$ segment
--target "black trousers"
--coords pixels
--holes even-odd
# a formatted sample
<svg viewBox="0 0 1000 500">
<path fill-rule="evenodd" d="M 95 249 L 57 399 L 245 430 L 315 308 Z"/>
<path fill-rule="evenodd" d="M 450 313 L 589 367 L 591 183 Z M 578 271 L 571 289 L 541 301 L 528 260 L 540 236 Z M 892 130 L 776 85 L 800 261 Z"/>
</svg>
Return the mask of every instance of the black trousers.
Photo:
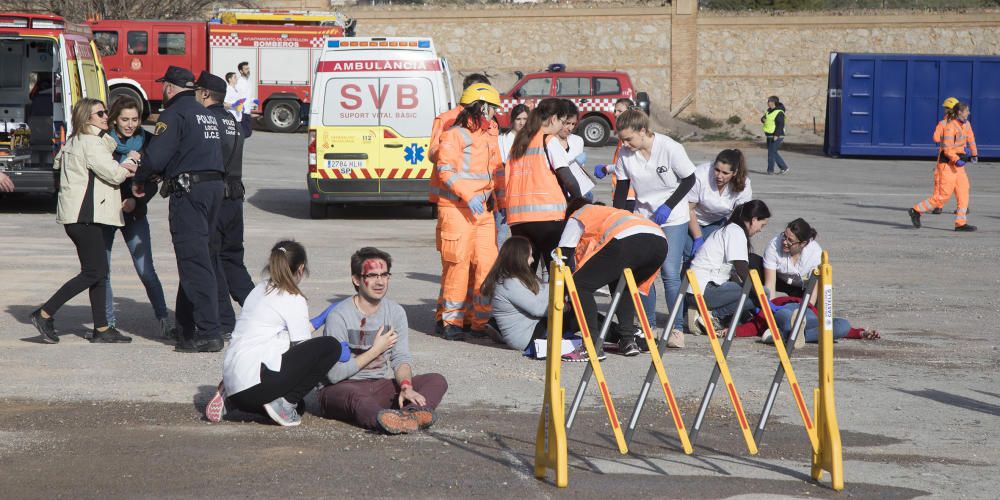
<svg viewBox="0 0 1000 500">
<path fill-rule="evenodd" d="M 637 286 L 655 273 L 665 260 L 667 251 L 667 243 L 664 238 L 650 234 L 636 234 L 620 240 L 614 239 L 583 264 L 573 275 L 586 321 L 592 336 L 599 333 L 598 313 L 594 292 L 607 284 L 613 293 L 625 268 L 631 268 Z M 617 319 L 616 331 L 621 338 L 633 333 L 635 310 L 632 298 L 626 288 L 615 312 Z"/>
<path fill-rule="evenodd" d="M 227 397 L 228 401 L 241 410 L 256 413 L 264 413 L 262 406 L 283 396 L 289 403 L 297 404 L 320 382 L 326 378 L 328 372 L 340 358 L 342 346 L 335 337 L 317 337 L 292 346 L 282 356 L 281 369 L 277 372 L 271 370 L 262 364 L 260 370 L 261 383 Z"/>
<path fill-rule="evenodd" d="M 196 335 L 207 337 L 220 336 L 218 301 L 218 285 L 215 272 L 217 258 L 211 253 L 210 246 L 224 192 L 224 185 L 221 179 L 194 184 L 189 193 L 181 192 L 171 194 L 169 200 L 169 223 L 177 264 L 180 284 L 177 295 L 175 312 L 179 331 L 186 338 L 190 339 Z"/>
<path fill-rule="evenodd" d="M 68 301 L 85 290 L 89 290 L 94 329 L 107 327 L 106 298 L 106 282 L 109 271 L 109 265 L 106 251 L 108 240 L 114 237 L 113 228 L 104 224 L 82 223 L 72 223 L 64 226 L 65 231 L 75 245 L 81 267 L 80 273 L 65 283 L 41 308 L 52 317 Z"/>
<path fill-rule="evenodd" d="M 252 279 L 244 263 L 244 233 L 243 200 L 224 198 L 220 207 L 216 228 L 212 241 L 212 251 L 217 257 L 215 270 L 218 290 L 218 303 L 220 323 L 223 332 L 233 332 L 236 320 L 231 300 L 235 300 L 241 307 L 254 286 Z"/>
<path fill-rule="evenodd" d="M 558 245 L 564 226 L 564 221 L 546 221 L 542 222 L 528 222 L 511 225 L 510 227 L 512 235 L 525 237 L 532 243 L 534 262 L 532 266 L 533 271 L 537 271 L 539 263 L 544 262 L 547 270 L 549 264 L 552 260 L 551 253 Z"/>
</svg>

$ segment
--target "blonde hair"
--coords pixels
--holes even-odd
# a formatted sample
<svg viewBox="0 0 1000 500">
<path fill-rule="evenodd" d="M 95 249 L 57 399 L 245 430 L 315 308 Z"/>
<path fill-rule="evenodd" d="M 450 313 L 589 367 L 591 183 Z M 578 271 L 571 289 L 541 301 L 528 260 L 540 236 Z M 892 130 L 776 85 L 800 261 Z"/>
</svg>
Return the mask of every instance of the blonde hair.
<svg viewBox="0 0 1000 500">
<path fill-rule="evenodd" d="M 104 102 L 98 99 L 88 98 L 81 98 L 73 107 L 71 115 L 71 122 L 73 130 L 67 140 L 71 139 L 77 135 L 85 133 L 92 111 L 93 106 L 99 104 L 104 107 L 106 112 L 107 108 Z"/>
<path fill-rule="evenodd" d="M 264 270 L 269 277 L 266 293 L 276 290 L 280 290 L 289 294 L 304 296 L 297 284 L 296 274 L 299 268 L 303 269 L 304 274 L 308 276 L 307 259 L 305 248 L 300 244 L 292 240 L 283 240 L 275 244 L 271 250 L 267 265 Z"/>
</svg>

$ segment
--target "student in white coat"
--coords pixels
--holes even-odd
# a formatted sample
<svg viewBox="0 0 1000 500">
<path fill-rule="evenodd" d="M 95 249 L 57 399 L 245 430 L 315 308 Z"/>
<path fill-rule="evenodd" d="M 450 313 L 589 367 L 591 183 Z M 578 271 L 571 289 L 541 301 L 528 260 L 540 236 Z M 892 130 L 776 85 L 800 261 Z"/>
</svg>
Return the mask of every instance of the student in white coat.
<svg viewBox="0 0 1000 500">
<path fill-rule="evenodd" d="M 614 208 L 622 208 L 626 206 L 629 189 L 634 189 L 636 200 L 636 211 L 661 226 L 668 243 L 667 255 L 661 270 L 668 308 L 672 306 L 680 292 L 681 272 L 684 248 L 687 238 L 690 213 L 686 198 L 695 183 L 695 168 L 682 145 L 667 136 L 651 131 L 649 117 L 639 109 L 629 109 L 619 116 L 616 124 L 619 137 L 624 146 L 615 167 L 617 181 L 613 201 Z M 680 348 L 684 345 L 681 314 L 677 316 L 674 326 L 668 325 L 671 329 L 667 342 L 667 347 Z M 648 296 L 644 297 L 643 304 L 651 326 L 655 325 L 656 303 L 655 287 L 651 287 Z"/>
</svg>

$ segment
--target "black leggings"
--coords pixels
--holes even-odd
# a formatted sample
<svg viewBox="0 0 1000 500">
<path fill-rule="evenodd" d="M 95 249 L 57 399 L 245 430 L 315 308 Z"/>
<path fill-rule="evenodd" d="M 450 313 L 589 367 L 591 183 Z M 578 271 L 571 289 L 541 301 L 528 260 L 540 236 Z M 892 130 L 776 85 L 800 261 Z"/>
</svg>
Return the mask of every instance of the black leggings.
<svg viewBox="0 0 1000 500">
<path fill-rule="evenodd" d="M 264 413 L 263 406 L 283 396 L 289 403 L 298 404 L 320 382 L 326 378 L 328 372 L 341 357 L 341 343 L 333 337 L 317 337 L 292 346 L 282 356 L 281 369 L 277 372 L 271 370 L 261 363 L 260 372 L 261 383 L 227 397 L 228 401 L 241 410 L 254 413 Z"/>
<path fill-rule="evenodd" d="M 81 269 L 79 273 L 64 284 L 41 308 L 52 317 L 68 301 L 85 290 L 89 290 L 89 295 L 95 329 L 107 327 L 106 294 L 107 278 L 109 270 L 109 265 L 106 251 L 108 239 L 113 239 L 114 233 L 111 226 L 87 223 L 72 223 L 64 226 L 65 231 L 76 247 Z"/>
<path fill-rule="evenodd" d="M 534 262 L 531 269 L 536 272 L 539 263 L 544 262 L 547 270 L 552 259 L 551 253 L 558 245 L 564 226 L 564 221 L 528 222 L 515 224 L 510 226 L 512 235 L 525 237 L 531 242 L 533 251 Z"/>
<path fill-rule="evenodd" d="M 611 292 L 615 291 L 624 269 L 631 268 L 637 286 L 655 273 L 665 260 L 667 251 L 667 243 L 664 238 L 656 235 L 641 233 L 619 240 L 615 238 L 589 259 L 573 275 L 586 321 L 591 334 L 596 336 L 599 332 L 598 315 L 594 292 L 607 284 Z M 635 309 L 631 295 L 626 288 L 615 312 L 618 321 L 615 327 L 620 338 L 633 334 Z"/>
</svg>

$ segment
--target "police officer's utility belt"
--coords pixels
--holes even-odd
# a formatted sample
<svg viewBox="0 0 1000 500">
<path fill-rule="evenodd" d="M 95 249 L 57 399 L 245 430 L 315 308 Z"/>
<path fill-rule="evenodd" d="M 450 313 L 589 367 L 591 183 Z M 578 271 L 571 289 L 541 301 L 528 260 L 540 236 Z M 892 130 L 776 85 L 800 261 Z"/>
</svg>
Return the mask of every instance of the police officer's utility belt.
<svg viewBox="0 0 1000 500">
<path fill-rule="evenodd" d="M 173 193 L 180 192 L 189 193 L 194 185 L 204 182 L 210 181 L 223 180 L 225 175 L 221 172 L 213 171 L 201 171 L 199 172 L 189 172 L 183 173 L 174 178 L 170 179 L 164 181 L 160 191 L 161 197 L 166 197 Z"/>
</svg>

